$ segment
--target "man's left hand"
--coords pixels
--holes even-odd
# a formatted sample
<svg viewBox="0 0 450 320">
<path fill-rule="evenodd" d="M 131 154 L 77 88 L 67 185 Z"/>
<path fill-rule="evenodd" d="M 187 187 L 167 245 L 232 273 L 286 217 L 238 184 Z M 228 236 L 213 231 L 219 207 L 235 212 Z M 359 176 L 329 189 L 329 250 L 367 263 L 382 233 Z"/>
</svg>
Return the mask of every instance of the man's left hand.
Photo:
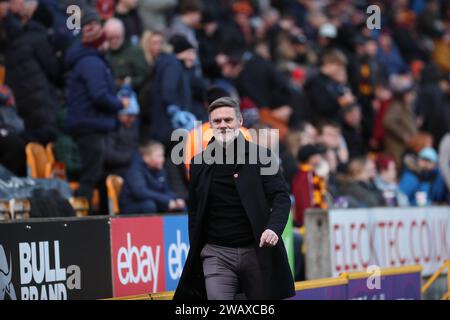
<svg viewBox="0 0 450 320">
<path fill-rule="evenodd" d="M 279 237 L 277 235 L 275 232 L 269 229 L 266 229 L 261 236 L 260 241 L 260 247 L 271 247 L 275 246 L 278 242 Z"/>
</svg>

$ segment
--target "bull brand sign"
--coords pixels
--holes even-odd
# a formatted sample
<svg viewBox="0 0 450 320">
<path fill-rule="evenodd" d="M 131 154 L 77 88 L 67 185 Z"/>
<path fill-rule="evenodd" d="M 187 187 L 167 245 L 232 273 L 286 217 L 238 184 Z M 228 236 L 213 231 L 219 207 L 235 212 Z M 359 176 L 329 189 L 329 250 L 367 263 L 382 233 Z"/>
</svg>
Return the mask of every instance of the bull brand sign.
<svg viewBox="0 0 450 320">
<path fill-rule="evenodd" d="M 96 219 L 82 220 L 66 219 L 62 221 L 31 221 L 16 223 L 0 223 L 0 300 L 8 299 L 15 300 L 56 300 L 108 298 L 112 296 L 112 286 L 110 262 L 110 250 L 109 225 L 107 219 Z"/>
</svg>

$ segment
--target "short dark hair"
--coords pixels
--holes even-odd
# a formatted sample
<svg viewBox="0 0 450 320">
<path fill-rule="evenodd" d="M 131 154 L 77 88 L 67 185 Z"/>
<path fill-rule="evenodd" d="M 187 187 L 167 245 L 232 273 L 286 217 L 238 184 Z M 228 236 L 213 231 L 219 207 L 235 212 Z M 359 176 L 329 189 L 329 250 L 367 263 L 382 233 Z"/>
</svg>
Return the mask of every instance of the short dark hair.
<svg viewBox="0 0 450 320">
<path fill-rule="evenodd" d="M 157 141 L 151 140 L 150 140 L 141 144 L 139 149 L 141 154 L 151 155 L 155 150 L 156 149 L 162 149 L 164 153 L 164 151 L 165 149 L 163 144 Z"/>
<path fill-rule="evenodd" d="M 340 125 L 336 122 L 332 120 L 324 119 L 319 122 L 316 127 L 317 127 L 318 133 L 321 134 L 323 133 L 323 129 L 326 127 L 331 127 L 336 129 L 340 131 L 341 129 Z"/>
<path fill-rule="evenodd" d="M 186 0 L 182 2 L 181 2 L 179 6 L 179 12 L 180 14 L 184 14 L 192 12 L 202 12 L 202 6 L 200 2 L 195 0 Z"/>
<path fill-rule="evenodd" d="M 305 145 L 300 148 L 297 155 L 297 159 L 300 163 L 304 164 L 308 162 L 310 158 L 316 155 L 323 155 L 326 151 L 326 150 L 322 145 L 316 144 L 307 144 L 309 145 Z"/>
<path fill-rule="evenodd" d="M 348 62 L 346 56 L 341 50 L 333 48 L 325 51 L 320 55 L 320 66 L 330 63 L 333 63 L 342 65 L 346 66 Z"/>
<path fill-rule="evenodd" d="M 210 104 L 208 108 L 208 115 L 209 115 L 216 109 L 223 107 L 229 107 L 234 109 L 236 114 L 238 117 L 242 117 L 239 104 L 236 100 L 230 97 L 222 97 L 218 99 L 217 99 Z"/>
</svg>

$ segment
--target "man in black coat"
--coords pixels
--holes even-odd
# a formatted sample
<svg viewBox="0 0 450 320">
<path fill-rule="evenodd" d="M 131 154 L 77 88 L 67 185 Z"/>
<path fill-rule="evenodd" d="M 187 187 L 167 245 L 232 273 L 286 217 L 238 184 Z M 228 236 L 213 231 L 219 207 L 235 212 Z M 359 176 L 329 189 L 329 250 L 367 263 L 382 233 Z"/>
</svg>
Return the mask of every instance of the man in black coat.
<svg viewBox="0 0 450 320">
<path fill-rule="evenodd" d="M 185 300 L 193 299 L 228 300 L 235 299 L 241 288 L 247 299 L 283 299 L 294 295 L 294 282 L 290 271 L 285 248 L 281 236 L 287 221 L 291 204 L 286 183 L 280 172 L 278 163 L 268 150 L 246 141 L 239 131 L 242 119 L 238 103 L 230 97 L 222 97 L 211 103 L 209 107 L 209 117 L 214 136 L 206 149 L 191 160 L 189 194 L 189 228 L 190 250 L 174 298 Z M 261 155 L 268 155 L 264 161 Z"/>
<path fill-rule="evenodd" d="M 56 54 L 50 43 L 46 29 L 38 23 L 27 18 L 24 12 L 11 8 L 11 14 L 5 18 L 5 27 L 8 38 L 5 54 L 6 82 L 14 92 L 18 113 L 24 119 L 26 131 L 26 140 L 39 142 L 45 144 L 55 140 L 57 133 L 56 119 L 55 115 L 58 109 L 58 99 L 54 85 L 58 82 L 60 71 Z"/>
</svg>

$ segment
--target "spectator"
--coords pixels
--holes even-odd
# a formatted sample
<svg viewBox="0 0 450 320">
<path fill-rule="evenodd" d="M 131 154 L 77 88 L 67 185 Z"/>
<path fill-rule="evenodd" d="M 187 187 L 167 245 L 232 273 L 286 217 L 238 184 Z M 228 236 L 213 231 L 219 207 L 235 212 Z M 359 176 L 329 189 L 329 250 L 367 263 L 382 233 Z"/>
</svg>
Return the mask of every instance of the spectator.
<svg viewBox="0 0 450 320">
<path fill-rule="evenodd" d="M 215 60 L 216 56 L 219 54 L 221 31 L 218 23 L 211 12 L 207 11 L 202 14 L 201 26 L 196 35 L 199 43 L 199 56 L 201 63 L 203 75 L 207 78 L 212 79 L 220 77 L 220 69 Z"/>
<path fill-rule="evenodd" d="M 447 187 L 448 192 L 450 192 L 450 133 L 447 133 L 442 139 L 439 146 L 439 161 L 440 171 L 441 171 Z"/>
<path fill-rule="evenodd" d="M 384 199 L 387 206 L 408 206 L 409 202 L 408 198 L 399 188 L 397 177 L 397 171 L 394 159 L 391 157 L 383 155 L 379 155 L 376 160 L 376 165 L 378 174 L 374 180 L 375 185 L 382 194 Z"/>
<path fill-rule="evenodd" d="M 0 164 L 8 169 L 18 176 L 26 176 L 25 159 L 25 141 L 23 137 L 24 127 L 23 120 L 18 116 L 15 105 L 14 97 L 11 90 L 7 86 L 2 84 L 0 87 L 0 150 L 3 150 L 0 154 Z"/>
<path fill-rule="evenodd" d="M 24 120 L 26 129 L 27 141 L 35 141 L 45 144 L 55 140 L 57 132 L 55 115 L 58 109 L 58 99 L 55 93 L 54 85 L 58 79 L 60 70 L 55 52 L 49 41 L 46 30 L 43 26 L 29 18 L 26 14 L 24 0 L 12 0 L 10 4 L 10 10 L 12 14 L 5 17 L 7 21 L 5 27 L 9 38 L 5 54 L 6 82 L 14 93 L 18 113 Z"/>
<path fill-rule="evenodd" d="M 304 223 L 304 211 L 309 208 L 320 208 L 325 209 L 327 208 L 326 195 L 326 182 L 324 178 L 317 174 L 318 168 L 325 162 L 323 155 L 325 151 L 322 147 L 315 145 L 304 145 L 299 151 L 297 159 L 299 162 L 299 171 L 292 181 L 292 190 L 295 200 L 295 216 L 294 221 L 296 226 L 301 227 Z"/>
<path fill-rule="evenodd" d="M 167 45 L 164 40 L 164 35 L 160 32 L 145 31 L 141 39 L 141 47 L 147 63 L 149 71 L 146 72 L 146 76 L 139 93 L 138 98 L 140 106 L 143 106 L 140 113 L 140 141 L 146 141 L 151 135 L 151 109 L 147 106 L 151 106 L 152 96 L 153 76 L 153 71 L 156 60 L 162 53 L 168 51 Z"/>
<path fill-rule="evenodd" d="M 139 44 L 139 40 L 142 34 L 143 30 L 141 19 L 138 13 L 137 8 L 138 0 L 118 0 L 115 9 L 115 17 L 122 21 L 124 28 L 125 33 L 124 38 L 125 44 L 131 42 L 131 44 L 136 46 Z"/>
<path fill-rule="evenodd" d="M 344 138 L 349 151 L 349 159 L 365 155 L 368 150 L 364 138 L 362 128 L 362 115 L 360 107 L 356 104 L 352 104 L 342 110 L 343 116 L 342 135 Z"/>
<path fill-rule="evenodd" d="M 232 80 L 241 97 L 247 97 L 254 101 L 257 106 L 260 110 L 260 118 L 261 122 L 280 130 L 280 139 L 284 139 L 287 131 L 289 122 L 294 110 L 291 104 L 292 100 L 292 92 L 287 80 L 275 67 L 272 63 L 255 54 L 248 52 L 242 54 L 242 52 L 237 52 L 229 56 L 225 57 L 221 64 L 221 68 L 223 76 Z"/>
<path fill-rule="evenodd" d="M 419 152 L 417 159 L 408 156 L 405 160 L 405 168 L 400 179 L 400 189 L 408 196 L 409 202 L 413 205 L 417 205 L 421 206 L 426 205 L 430 205 L 433 203 L 440 203 L 448 200 L 448 192 L 443 178 L 438 167 L 438 156 L 435 150 L 431 148 L 425 148 Z"/>
<path fill-rule="evenodd" d="M 172 192 L 167 184 L 165 171 L 163 170 L 165 160 L 164 155 L 164 146 L 158 142 L 150 141 L 140 148 L 140 154 L 136 153 L 133 158 L 131 166 L 127 171 L 124 177 L 124 185 L 119 200 L 121 213 L 150 213 L 185 210 L 185 202 Z"/>
<path fill-rule="evenodd" d="M 140 0 L 138 3 L 138 12 L 141 18 L 142 23 L 145 30 L 155 31 L 162 32 L 167 26 L 167 17 L 169 12 L 174 9 L 178 2 L 177 0 Z"/>
<path fill-rule="evenodd" d="M 317 142 L 323 145 L 328 149 L 331 149 L 336 155 L 338 163 L 341 167 L 347 163 L 349 159 L 349 152 L 344 138 L 342 137 L 340 127 L 337 123 L 330 121 L 324 121 L 319 124 L 318 129 L 318 133 Z"/>
<path fill-rule="evenodd" d="M 376 175 L 375 165 L 374 165 L 373 161 L 365 157 L 350 159 L 347 170 L 348 175 L 347 180 L 339 181 L 337 186 L 339 194 L 343 196 L 347 196 L 350 200 L 349 207 L 376 207 L 384 205 L 383 195 L 381 193 L 376 187 L 373 181 Z"/>
<path fill-rule="evenodd" d="M 318 133 L 316 128 L 311 124 L 307 122 L 303 122 L 297 126 L 290 129 L 286 136 L 286 143 L 289 150 L 292 155 L 296 158 L 301 147 L 309 144 L 313 145 L 317 143 L 317 139 Z"/>
<path fill-rule="evenodd" d="M 225 21 L 223 27 L 221 34 L 219 51 L 223 53 L 228 54 L 237 50 L 247 50 L 252 48 L 255 42 L 255 32 L 250 19 L 254 12 L 253 6 L 247 1 L 236 1 L 231 7 L 231 18 Z"/>
<path fill-rule="evenodd" d="M 95 0 L 95 8 L 100 17 L 102 21 L 105 21 L 113 17 L 114 17 L 115 12 L 116 0 Z M 92 1 L 87 0 L 89 1 L 91 6 L 92 5 Z"/>
<path fill-rule="evenodd" d="M 427 64 L 422 70 L 418 90 L 416 107 L 415 105 L 416 112 L 423 120 L 421 128 L 423 131 L 433 132 L 433 128 L 434 124 L 432 120 L 436 120 L 436 116 L 440 117 L 442 113 L 441 107 L 445 94 L 439 85 L 439 76 L 437 67 L 433 64 Z"/>
<path fill-rule="evenodd" d="M 386 77 L 383 67 L 381 63 L 376 56 L 377 50 L 377 42 L 373 39 L 366 39 L 361 37 L 357 37 L 358 40 L 356 45 L 358 57 L 356 74 L 356 79 L 354 79 L 353 84 L 357 88 L 354 88 L 357 93 L 359 103 L 361 107 L 362 115 L 362 126 L 365 144 L 369 144 L 370 138 L 373 133 L 375 117 L 375 111 L 372 102 L 374 100 L 377 84 L 385 81 Z"/>
<path fill-rule="evenodd" d="M 161 54 L 156 61 L 154 69 L 153 85 L 152 92 L 159 93 L 152 95 L 151 117 L 152 121 L 151 129 L 153 138 L 168 146 L 170 142 L 170 137 L 174 127 L 169 114 L 169 106 L 175 106 L 180 109 L 186 111 L 190 111 L 192 107 L 192 101 L 191 78 L 188 70 L 192 68 L 196 59 L 196 51 L 190 42 L 183 36 L 178 35 L 171 38 L 170 42 L 173 46 L 174 50 L 174 54 Z"/>
<path fill-rule="evenodd" d="M 133 155 L 138 148 L 139 142 L 137 122 L 137 118 L 139 114 L 139 106 L 136 100 L 130 101 L 129 106 L 121 110 L 118 115 L 119 125 L 118 131 L 109 132 L 106 142 L 105 165 L 107 174 L 115 174 L 123 177 L 131 162 Z"/>
<path fill-rule="evenodd" d="M 389 76 L 394 74 L 400 74 L 408 71 L 408 67 L 401 55 L 389 32 L 385 31 L 380 34 L 379 39 L 379 46 L 377 55 L 378 59 L 383 65 L 386 72 Z"/>
<path fill-rule="evenodd" d="M 445 31 L 441 38 L 435 39 L 435 43 L 434 48 L 432 55 L 433 60 L 439 68 L 442 73 L 450 73 L 450 59 L 447 58 L 450 56 L 450 22 L 447 22 L 447 26 Z"/>
<path fill-rule="evenodd" d="M 199 2 L 195 0 L 182 0 L 180 6 L 179 14 L 174 18 L 172 24 L 168 29 L 166 33 L 166 38 L 169 39 L 176 35 L 180 35 L 185 37 L 195 50 L 198 50 L 198 41 L 196 35 L 195 30 L 199 25 L 201 21 L 202 14 L 201 7 Z"/>
<path fill-rule="evenodd" d="M 443 24 L 440 18 L 440 8 L 438 0 L 428 0 L 425 7 L 418 17 L 417 26 L 418 30 L 423 34 L 431 38 L 435 38 L 441 34 L 443 30 Z"/>
<path fill-rule="evenodd" d="M 164 40 L 164 36 L 163 33 L 159 32 L 145 31 L 142 37 L 141 42 L 141 47 L 148 65 L 153 67 L 157 58 L 158 58 L 160 54 L 167 51 L 167 45 Z"/>
<path fill-rule="evenodd" d="M 425 42 L 420 36 L 415 27 L 416 21 L 414 14 L 409 8 L 398 8 L 393 14 L 393 37 L 400 50 L 402 57 L 409 63 L 419 59 L 423 60 L 427 59 L 427 52 Z"/>
<path fill-rule="evenodd" d="M 346 70 L 347 60 L 343 53 L 335 49 L 325 52 L 322 56 L 320 64 L 320 71 L 305 82 L 305 91 L 309 101 L 311 110 L 312 122 L 317 123 L 324 119 L 340 122 L 340 109 L 354 103 L 355 99 L 349 87 L 346 86 L 347 80 L 347 74 Z"/>
<path fill-rule="evenodd" d="M 81 23 L 82 27 L 82 34 L 81 43 L 75 43 L 67 52 L 65 62 L 66 69 L 71 72 L 67 82 L 67 104 L 68 112 L 66 120 L 66 128 L 73 138 L 78 146 L 82 163 L 82 167 L 80 179 L 80 187 L 75 194 L 91 200 L 93 188 L 100 183 L 104 173 L 105 141 L 109 132 L 116 130 L 117 124 L 117 112 L 122 109 L 122 103 L 115 95 L 114 81 L 109 68 L 101 52 L 105 49 L 106 37 L 102 28 L 99 15 L 94 11 L 87 10 L 83 15 Z"/>
<path fill-rule="evenodd" d="M 450 73 L 440 78 L 435 65 L 427 65 L 422 71 L 422 76 L 421 78 L 416 107 L 416 112 L 423 121 L 421 128 L 421 130 L 431 133 L 436 147 L 439 143 L 444 134 L 450 130 Z"/>
<path fill-rule="evenodd" d="M 415 100 L 415 94 L 413 85 L 410 83 L 405 85 L 399 84 L 394 84 L 394 98 L 390 106 L 383 119 L 383 125 L 385 133 L 384 138 L 384 149 L 385 153 L 393 157 L 399 169 L 401 165 L 401 160 L 413 138 L 418 132 L 418 124 L 413 109 L 413 104 Z"/>
<path fill-rule="evenodd" d="M 124 31 L 124 26 L 121 20 L 116 18 L 112 18 L 107 20 L 104 26 L 104 30 L 109 46 L 109 50 L 106 57 L 110 65 L 116 80 L 115 82 L 117 87 L 123 84 L 125 78 L 130 77 L 132 87 L 137 93 L 142 88 L 145 78 L 150 71 L 142 51 L 139 46 L 136 46 L 126 41 Z"/>
<path fill-rule="evenodd" d="M 385 132 L 383 124 L 384 118 L 390 106 L 392 97 L 392 93 L 387 83 L 381 82 L 375 85 L 374 99 L 372 101 L 372 106 L 375 111 L 375 117 L 374 121 L 372 134 L 371 139 L 369 145 L 374 150 L 378 150 L 383 149 L 383 143 L 385 135 Z"/>
</svg>

